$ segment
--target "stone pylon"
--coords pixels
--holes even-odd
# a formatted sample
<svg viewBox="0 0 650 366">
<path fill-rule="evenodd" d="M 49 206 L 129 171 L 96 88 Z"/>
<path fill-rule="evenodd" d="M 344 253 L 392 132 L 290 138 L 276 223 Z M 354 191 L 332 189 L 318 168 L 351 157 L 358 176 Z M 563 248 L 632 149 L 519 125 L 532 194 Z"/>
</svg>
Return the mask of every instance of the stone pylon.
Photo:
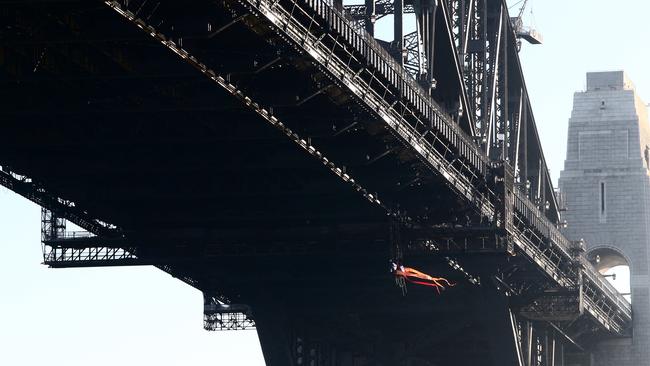
<svg viewBox="0 0 650 366">
<path fill-rule="evenodd" d="M 594 366 L 631 366 L 650 365 L 650 283 L 649 278 L 650 234 L 650 128 L 645 104 L 636 93 L 634 86 L 623 71 L 587 73 L 587 89 L 574 94 L 573 110 L 569 122 L 567 152 L 564 169 L 561 173 L 559 184 L 562 199 L 566 208 L 563 216 L 568 225 L 564 232 L 572 241 L 583 237 L 587 243 L 588 257 L 601 272 L 619 265 L 629 265 L 633 318 L 632 337 L 601 341 L 594 348 L 590 364 Z M 617 286 L 627 279 L 620 275 L 614 282 Z"/>
</svg>

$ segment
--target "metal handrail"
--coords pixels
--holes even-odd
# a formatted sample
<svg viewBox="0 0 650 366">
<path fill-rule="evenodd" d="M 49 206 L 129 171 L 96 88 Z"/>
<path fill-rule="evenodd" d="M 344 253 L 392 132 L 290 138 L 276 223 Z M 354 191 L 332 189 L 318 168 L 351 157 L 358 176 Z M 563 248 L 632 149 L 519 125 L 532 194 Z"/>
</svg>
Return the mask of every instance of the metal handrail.
<svg viewBox="0 0 650 366">
<path fill-rule="evenodd" d="M 95 237 L 96 235 L 88 231 L 65 231 L 62 236 L 61 236 L 56 239 L 69 239 L 82 238 L 86 238 Z"/>
<path fill-rule="evenodd" d="M 570 246 L 570 241 L 550 222 L 532 202 L 524 196 L 523 192 L 515 189 L 515 198 L 529 211 L 528 213 L 534 215 L 539 224 L 543 225 L 545 230 L 548 230 L 548 237 L 554 244 L 561 248 L 567 253 Z M 583 268 L 583 272 L 587 275 L 588 279 L 600 287 L 617 306 L 626 310 L 627 315 L 631 315 L 631 306 L 627 300 L 599 273 L 595 269 L 585 258 L 581 258 L 580 262 Z M 527 213 L 522 212 L 525 217 Z"/>
<path fill-rule="evenodd" d="M 586 274 L 589 279 L 602 289 L 602 288 L 606 288 L 608 290 L 602 292 L 610 292 L 614 294 L 614 299 L 613 299 L 618 307 L 623 307 L 627 311 L 627 315 L 631 315 L 631 305 L 623 295 L 619 291 L 615 289 L 613 285 L 608 281 L 595 269 L 591 263 L 586 260 L 586 258 L 580 258 L 584 269 L 583 273 Z"/>
<path fill-rule="evenodd" d="M 488 158 L 478 150 L 476 143 L 469 138 L 459 125 L 453 122 L 450 117 L 443 113 L 442 109 L 414 79 L 377 40 L 364 29 L 353 26 L 354 20 L 348 15 L 329 5 L 328 1 L 320 0 L 295 0 L 302 2 L 323 19 L 330 22 L 335 28 L 340 24 L 345 28 L 338 33 L 361 54 L 367 53 L 353 37 L 357 35 L 371 53 L 367 58 L 371 60 L 378 57 L 386 67 L 377 68 L 393 85 L 405 97 L 410 100 L 412 96 L 415 100 L 411 101 L 422 114 L 427 115 L 433 113 L 443 121 L 447 127 L 454 132 L 454 138 L 462 141 L 473 154 L 478 163 L 472 162 L 472 165 L 484 174 L 487 172 Z M 405 91 L 405 86 L 409 88 L 413 95 Z M 422 107 L 430 108 L 431 111 L 425 111 Z"/>
</svg>

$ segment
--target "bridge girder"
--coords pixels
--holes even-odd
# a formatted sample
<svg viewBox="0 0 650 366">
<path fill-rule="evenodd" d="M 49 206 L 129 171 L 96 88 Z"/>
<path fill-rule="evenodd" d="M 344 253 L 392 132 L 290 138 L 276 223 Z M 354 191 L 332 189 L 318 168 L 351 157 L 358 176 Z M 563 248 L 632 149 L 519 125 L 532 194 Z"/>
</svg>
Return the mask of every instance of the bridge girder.
<svg viewBox="0 0 650 366">
<path fill-rule="evenodd" d="M 152 91 L 139 88 L 123 98 L 127 103 L 172 103 L 177 98 L 214 100 L 241 108 L 226 117 L 247 126 L 248 121 L 263 122 L 269 129 L 229 130 L 234 138 L 254 132 L 270 141 L 287 140 L 294 149 L 260 149 L 258 139 L 241 144 L 241 150 L 258 148 L 255 155 L 277 154 L 277 160 L 289 162 L 306 178 L 301 183 L 278 167 L 277 183 L 293 194 L 311 189 L 317 193 L 283 205 L 266 221 L 275 224 L 294 215 L 312 228 L 304 234 L 292 234 L 283 226 L 259 235 L 279 241 L 278 251 L 263 253 L 254 238 L 222 240 L 211 247 L 206 235 L 192 239 L 177 237 L 156 248 L 156 241 L 136 232 L 138 217 L 145 215 L 135 203 L 129 205 L 134 215 L 119 215 L 120 206 L 107 211 L 111 198 L 83 188 L 83 180 L 74 186 L 50 167 L 29 166 L 20 156 L 20 136 L 15 145 L 0 147 L 0 157 L 39 173 L 38 182 L 6 171 L 3 184 L 98 235 L 96 240 L 68 240 L 64 237 L 45 238 L 46 245 L 54 249 L 51 265 L 155 264 L 205 292 L 245 298 L 256 282 L 250 278 L 235 281 L 222 274 L 206 276 L 211 261 L 197 260 L 213 249 L 219 257 L 233 258 L 218 249 L 236 246 L 253 248 L 244 255 L 255 258 L 272 270 L 268 257 L 282 253 L 302 258 L 300 251 L 324 247 L 324 241 L 312 247 L 296 245 L 302 237 L 325 235 L 313 221 L 334 227 L 309 206 L 315 201 L 327 214 L 358 210 L 340 220 L 367 220 L 386 227 L 393 225 L 398 229 L 380 234 L 357 249 L 385 259 L 421 255 L 443 259 L 434 268 L 445 268 L 467 282 L 482 267 L 471 265 L 461 271 L 453 266 L 472 256 L 467 247 L 436 245 L 464 235 L 458 227 L 473 225 L 491 232 L 493 250 L 499 259 L 483 278 L 494 279 L 499 290 L 523 299 L 520 307 L 530 314 L 543 314 L 544 308 L 525 307 L 536 298 L 552 299 L 559 292 L 563 299 L 577 299 L 580 321 L 569 327 L 565 318 L 546 317 L 572 340 L 575 334 L 624 333 L 630 318 L 629 308 L 606 282 L 586 263 L 556 228 L 560 221 L 525 88 L 505 6 L 501 1 L 443 2 L 430 15 L 437 21 L 431 27 L 428 77 L 442 67 L 452 76 L 438 79 L 436 89 L 424 88 L 401 68 L 401 60 L 324 3 L 303 1 L 244 1 L 205 6 L 223 6 L 217 19 L 186 20 L 203 12 L 183 13 L 171 3 L 160 8 L 154 4 L 112 1 L 104 3 L 140 30 L 121 39 L 143 41 L 136 35 L 148 34 L 151 49 L 173 52 L 174 57 L 160 58 L 160 64 L 186 63 L 181 73 L 203 75 L 195 81 L 161 83 Z M 138 75 L 142 64 L 136 49 L 124 54 L 94 44 L 88 60 L 65 48 L 54 57 L 67 59 L 79 73 L 93 75 L 93 70 L 102 68 Z M 315 114 L 327 110 L 334 118 L 347 115 L 347 122 L 335 127 L 327 139 L 310 138 L 322 134 L 330 124 L 320 118 L 308 121 L 278 105 L 287 101 L 287 94 L 267 92 L 278 86 L 277 77 L 299 90 L 293 108 Z M 206 188 L 217 186 L 231 188 L 232 202 L 240 200 L 252 211 L 282 196 L 245 195 L 245 189 L 221 183 L 192 186 L 184 194 L 198 189 L 228 210 L 225 198 Z M 232 60 L 214 55 L 212 48 L 226 49 L 238 47 L 227 40 L 228 31 L 255 41 L 257 52 L 245 53 Z M 119 178 L 103 177 L 114 194 L 129 195 L 129 189 L 120 189 L 120 179 L 135 185 L 134 170 L 123 170 L 124 161 L 109 167 Z M 367 234 L 358 226 L 349 237 L 336 230 L 329 233 L 350 262 L 360 260 L 347 246 Z M 168 199 L 146 215 L 154 215 L 168 204 L 183 215 L 196 208 L 192 221 L 211 212 L 209 208 L 199 210 L 195 201 L 185 207 Z M 239 218 L 240 211 L 213 216 L 223 226 L 239 222 L 243 231 L 246 224 L 264 225 L 263 219 Z M 467 98 L 463 122 L 449 105 L 450 94 L 456 100 Z M 318 195 L 341 185 L 343 205 Z M 41 66 L 64 81 L 67 73 L 50 60 Z M 507 263 L 516 262 L 518 268 L 533 267 L 521 277 L 513 275 Z M 62 199 L 44 189 L 49 180 L 58 182 Z M 110 78 L 84 78 L 73 74 L 72 79 L 111 84 Z M 175 192 L 162 184 L 146 181 L 152 191 Z M 91 212 L 116 219 L 114 226 L 92 217 Z M 296 280 L 272 275 L 280 288 Z M 136 143 L 144 133 L 134 132 L 122 144 Z M 315 167 L 325 168 L 322 175 L 303 174 Z M 210 165 L 195 161 L 198 171 L 207 171 Z M 206 42 L 218 42 L 225 47 L 206 47 Z M 151 220 L 152 229 L 161 229 L 160 221 Z M 201 178 L 217 182 L 218 173 Z M 27 54 L 19 50 L 12 57 L 25 58 Z M 288 67 L 298 76 L 286 79 Z M 365 155 L 368 164 L 360 164 L 358 157 Z M 108 105 L 123 103 L 113 97 Z M 60 154 L 65 145 L 50 150 Z M 66 142 L 65 134 L 52 137 Z M 285 158 L 303 153 L 306 158 Z M 226 158 L 214 166 L 228 165 Z"/>
</svg>

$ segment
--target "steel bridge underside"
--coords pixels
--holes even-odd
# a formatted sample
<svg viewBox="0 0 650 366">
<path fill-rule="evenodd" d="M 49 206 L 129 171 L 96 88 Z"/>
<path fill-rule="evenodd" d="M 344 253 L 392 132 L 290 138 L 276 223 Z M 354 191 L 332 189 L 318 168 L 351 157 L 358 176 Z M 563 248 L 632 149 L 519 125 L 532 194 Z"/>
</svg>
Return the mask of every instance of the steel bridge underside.
<svg viewBox="0 0 650 366">
<path fill-rule="evenodd" d="M 0 16 L 7 25 L 0 42 L 1 120 L 0 183 L 97 235 L 91 239 L 49 241 L 50 247 L 79 255 L 45 258 L 51 266 L 151 264 L 224 301 L 251 305 L 267 362 L 278 366 L 297 359 L 298 341 L 316 354 L 321 365 L 392 364 L 419 365 L 454 364 L 518 364 L 538 356 L 550 364 L 560 357 L 560 348 L 572 352 L 600 337 L 623 333 L 630 315 L 613 300 L 593 301 L 610 290 L 588 271 L 580 275 L 588 285 L 580 287 L 577 279 L 564 279 L 561 272 L 581 265 L 570 261 L 569 246 L 553 249 L 548 227 L 509 239 L 502 231 L 533 224 L 531 203 L 510 191 L 520 208 L 514 228 L 494 230 L 499 188 L 487 181 L 495 176 L 489 162 L 438 105 L 435 120 L 443 131 L 428 146 L 426 138 L 416 139 L 421 127 L 399 128 L 389 109 L 372 98 L 396 105 L 387 95 L 371 95 L 359 89 L 353 75 L 333 75 L 334 62 L 322 59 L 317 42 L 293 39 L 289 28 L 274 22 L 262 2 L 167 2 L 124 5 L 117 2 L 51 1 L 43 2 L 1 2 Z M 398 258 L 427 272 L 445 276 L 459 284 L 439 297 L 429 288 L 409 287 L 405 297 L 389 272 L 389 260 Z M 567 293 L 581 308 L 562 319 L 545 317 L 539 299 L 550 296 Z M 361 65 L 356 76 L 370 86 L 381 81 L 371 65 Z M 452 69 L 456 56 L 440 54 L 437 61 L 441 70 Z M 438 85 L 456 85 L 455 73 L 439 71 Z M 401 110 L 402 117 L 417 114 L 417 103 Z M 129 255 L 102 257 L 101 251 L 122 250 Z M 560 251 L 556 264 L 539 253 Z M 538 236 L 547 247 L 528 245 Z M 304 20 L 306 15 L 294 7 L 293 17 Z M 446 152 L 440 155 L 421 153 L 429 148 Z M 102 248 L 93 256 L 85 256 L 89 248 Z M 479 235 L 463 228 L 480 227 Z M 495 333 L 511 335 L 502 339 L 490 336 Z M 532 346 L 546 342 L 543 352 Z M 454 179 L 458 173 L 473 180 Z"/>
</svg>

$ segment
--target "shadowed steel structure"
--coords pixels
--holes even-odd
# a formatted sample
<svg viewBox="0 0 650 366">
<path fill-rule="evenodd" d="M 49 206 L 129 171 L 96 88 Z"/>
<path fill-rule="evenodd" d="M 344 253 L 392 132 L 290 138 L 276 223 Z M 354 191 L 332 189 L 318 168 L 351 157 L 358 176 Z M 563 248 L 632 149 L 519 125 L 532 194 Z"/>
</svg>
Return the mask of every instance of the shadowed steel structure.
<svg viewBox="0 0 650 366">
<path fill-rule="evenodd" d="M 583 241 L 570 242 L 559 232 L 562 220 L 540 144 L 517 52 L 517 38 L 503 0 L 365 2 L 361 7 L 319 0 L 281 0 L 171 1 L 125 0 L 121 1 L 1 1 L 4 25 L 0 47 L 3 107 L 0 152 L 0 183 L 44 207 L 42 219 L 44 262 L 53 267 L 129 265 L 154 265 L 204 292 L 206 330 L 257 328 L 268 365 L 537 365 L 588 364 L 590 346 L 600 339 L 630 336 L 631 306 L 585 259 Z M 451 279 L 456 285 L 437 296 L 430 287 L 404 287 L 388 270 L 392 261 Z M 376 18 L 393 13 L 395 40 L 387 42 L 372 38 Z M 403 15 L 413 13 L 417 31 L 404 34 Z M 88 233 L 67 232 L 66 221 L 77 224 Z"/>
</svg>

